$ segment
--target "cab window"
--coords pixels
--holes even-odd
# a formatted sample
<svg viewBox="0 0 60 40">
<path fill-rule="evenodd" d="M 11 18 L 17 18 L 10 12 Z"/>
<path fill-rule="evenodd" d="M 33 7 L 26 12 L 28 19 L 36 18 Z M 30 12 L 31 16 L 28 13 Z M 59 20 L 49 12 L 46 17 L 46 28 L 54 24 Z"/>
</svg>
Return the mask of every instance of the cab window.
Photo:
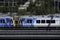
<svg viewBox="0 0 60 40">
<path fill-rule="evenodd" d="M 6 21 L 10 23 L 13 23 L 12 19 L 8 18 L 6 18 Z"/>
<path fill-rule="evenodd" d="M 23 23 L 21 22 L 25 21 L 25 18 L 23 18 L 19 20 L 19 23 Z"/>
</svg>

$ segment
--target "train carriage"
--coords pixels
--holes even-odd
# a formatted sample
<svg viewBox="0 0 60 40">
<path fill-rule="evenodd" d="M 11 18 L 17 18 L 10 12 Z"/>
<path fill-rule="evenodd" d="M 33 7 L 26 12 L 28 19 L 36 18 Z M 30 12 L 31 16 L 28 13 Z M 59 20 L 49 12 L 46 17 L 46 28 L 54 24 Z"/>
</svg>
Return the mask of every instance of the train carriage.
<svg viewBox="0 0 60 40">
<path fill-rule="evenodd" d="M 27 16 L 29 17 L 24 16 L 26 17 L 21 17 L 20 22 L 21 20 L 20 24 L 21 26 L 26 27 L 49 27 L 47 26 L 52 27 L 60 27 L 60 17 L 58 16 L 54 16 L 53 18 L 50 16 Z"/>
</svg>

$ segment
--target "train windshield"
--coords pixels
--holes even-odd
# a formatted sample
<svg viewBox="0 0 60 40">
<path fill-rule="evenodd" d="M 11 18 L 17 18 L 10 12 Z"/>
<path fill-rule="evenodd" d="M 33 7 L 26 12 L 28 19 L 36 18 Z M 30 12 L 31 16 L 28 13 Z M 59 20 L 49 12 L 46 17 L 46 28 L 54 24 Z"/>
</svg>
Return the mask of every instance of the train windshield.
<svg viewBox="0 0 60 40">
<path fill-rule="evenodd" d="M 19 23 L 21 23 L 26 19 L 23 18 L 19 20 Z"/>
</svg>

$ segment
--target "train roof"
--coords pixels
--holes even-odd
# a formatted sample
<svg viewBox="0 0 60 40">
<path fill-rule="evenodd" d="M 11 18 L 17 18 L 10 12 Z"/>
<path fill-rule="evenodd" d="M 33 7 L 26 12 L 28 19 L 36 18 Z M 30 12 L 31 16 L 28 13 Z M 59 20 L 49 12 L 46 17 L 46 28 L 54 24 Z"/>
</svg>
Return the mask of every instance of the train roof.
<svg viewBox="0 0 60 40">
<path fill-rule="evenodd" d="M 13 17 L 7 16 L 0 16 L 0 18 L 11 18 Z"/>
<path fill-rule="evenodd" d="M 19 18 L 49 18 L 53 17 L 56 18 L 60 18 L 60 15 L 52 15 L 54 16 L 48 15 L 41 15 L 39 16 L 22 16 Z"/>
</svg>

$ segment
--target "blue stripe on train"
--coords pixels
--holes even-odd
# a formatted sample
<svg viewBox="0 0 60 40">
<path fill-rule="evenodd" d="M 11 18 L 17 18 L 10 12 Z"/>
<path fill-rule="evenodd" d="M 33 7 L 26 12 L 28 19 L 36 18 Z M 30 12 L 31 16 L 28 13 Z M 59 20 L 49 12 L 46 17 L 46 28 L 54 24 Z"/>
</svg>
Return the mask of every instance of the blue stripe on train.
<svg viewBox="0 0 60 40">
<path fill-rule="evenodd" d="M 36 18 L 23 18 L 21 18 L 25 20 L 21 22 L 23 23 L 20 23 L 24 26 L 22 27 L 34 27 L 34 23 Z M 28 24 L 30 23 L 27 23 L 27 20 L 29 19 L 32 20 L 32 23 Z"/>
</svg>

